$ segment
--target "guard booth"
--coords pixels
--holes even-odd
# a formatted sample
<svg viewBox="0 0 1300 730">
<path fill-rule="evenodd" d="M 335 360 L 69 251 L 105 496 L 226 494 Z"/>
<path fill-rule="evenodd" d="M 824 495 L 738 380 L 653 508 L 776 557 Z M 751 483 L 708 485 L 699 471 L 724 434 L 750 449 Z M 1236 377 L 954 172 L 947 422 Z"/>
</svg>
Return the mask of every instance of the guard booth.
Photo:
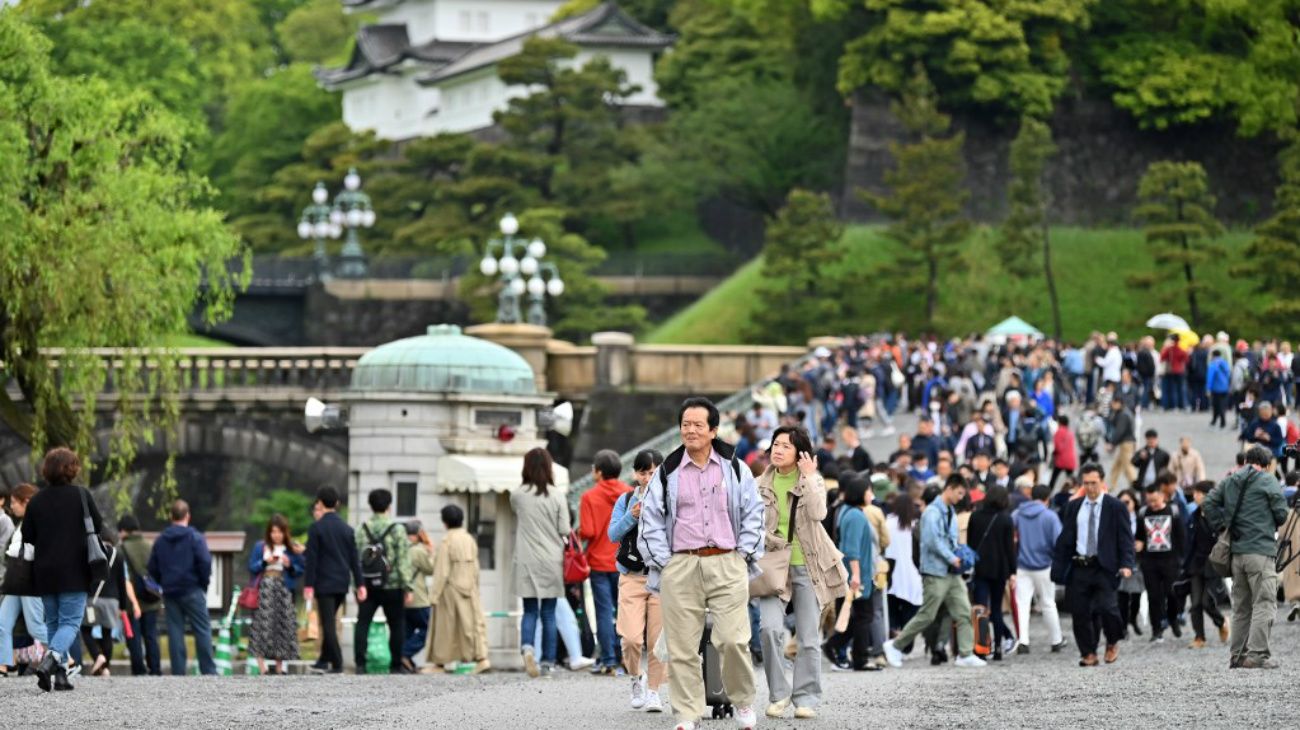
<svg viewBox="0 0 1300 730">
<path fill-rule="evenodd" d="M 545 446 L 545 428 L 538 425 L 539 414 L 550 407 L 552 395 L 539 392 L 533 370 L 522 357 L 502 345 L 464 335 L 456 325 L 429 326 L 426 334 L 385 344 L 367 353 L 356 363 L 346 404 L 349 436 L 348 516 L 356 529 L 371 515 L 366 498 L 373 489 L 386 488 L 394 494 L 393 515 L 399 522 L 417 518 L 437 544 L 444 534 L 440 516 L 441 507 L 453 502 L 465 510 L 467 530 L 478 538 L 482 601 L 487 617 L 489 658 L 495 668 L 519 668 L 518 605 L 513 589 L 514 522 L 508 494 L 521 484 L 523 455 L 532 448 Z M 555 485 L 563 491 L 568 487 L 567 469 L 555 467 Z"/>
</svg>

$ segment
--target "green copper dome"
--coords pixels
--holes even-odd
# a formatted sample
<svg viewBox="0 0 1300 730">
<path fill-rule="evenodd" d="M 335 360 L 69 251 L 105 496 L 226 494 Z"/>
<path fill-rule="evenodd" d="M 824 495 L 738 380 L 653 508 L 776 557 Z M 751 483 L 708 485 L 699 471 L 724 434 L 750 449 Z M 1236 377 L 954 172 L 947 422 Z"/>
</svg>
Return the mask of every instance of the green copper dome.
<svg viewBox="0 0 1300 730">
<path fill-rule="evenodd" d="M 533 370 L 523 358 L 512 350 L 489 341 L 464 335 L 456 325 L 435 325 L 428 327 L 426 334 L 399 340 L 379 346 L 362 356 L 352 372 L 351 389 L 355 391 L 465 392 L 501 394 L 533 394 L 537 392 Z"/>
</svg>

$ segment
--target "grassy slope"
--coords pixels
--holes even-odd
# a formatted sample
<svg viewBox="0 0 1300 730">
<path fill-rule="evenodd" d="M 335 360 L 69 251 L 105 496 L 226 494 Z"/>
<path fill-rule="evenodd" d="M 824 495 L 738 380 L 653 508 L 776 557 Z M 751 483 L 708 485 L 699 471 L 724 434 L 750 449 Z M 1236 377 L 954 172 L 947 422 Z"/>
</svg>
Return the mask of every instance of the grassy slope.
<svg viewBox="0 0 1300 730">
<path fill-rule="evenodd" d="M 1126 337 L 1145 333 L 1144 319 L 1166 308 L 1151 295 L 1130 288 L 1124 278 L 1129 274 L 1152 269 L 1150 254 L 1139 230 L 1055 228 L 1053 232 L 1053 255 L 1065 337 L 1079 339 L 1092 330 L 1116 330 Z M 973 233 L 956 262 L 941 273 L 941 295 L 937 320 L 945 333 L 981 331 L 1014 313 L 1048 332 L 1051 328 L 1050 306 L 1041 277 L 1020 281 L 1008 277 L 998 265 L 994 245 L 996 231 L 981 229 Z M 758 260 L 748 263 L 724 283 L 644 337 L 649 343 L 738 343 L 741 324 L 746 321 L 754 303 L 750 295 L 759 276 Z M 879 226 L 850 226 L 843 240 L 848 252 L 843 268 L 866 287 L 888 286 L 888 282 L 875 282 L 870 271 L 892 253 L 894 244 L 882 237 Z M 1221 308 L 1226 304 L 1240 306 L 1258 299 L 1244 283 L 1228 278 L 1225 266 L 1203 267 L 1197 272 L 1212 286 Z M 861 322 L 860 332 L 869 332 L 896 327 L 896 312 L 903 307 L 920 306 L 901 296 L 892 300 L 898 309 L 882 311 L 878 320 Z M 1223 239 L 1230 262 L 1249 240 L 1247 233 L 1231 233 Z M 1173 310 L 1187 317 L 1186 304 L 1172 306 Z M 1217 329 L 1227 324 L 1212 321 L 1209 326 Z"/>
</svg>

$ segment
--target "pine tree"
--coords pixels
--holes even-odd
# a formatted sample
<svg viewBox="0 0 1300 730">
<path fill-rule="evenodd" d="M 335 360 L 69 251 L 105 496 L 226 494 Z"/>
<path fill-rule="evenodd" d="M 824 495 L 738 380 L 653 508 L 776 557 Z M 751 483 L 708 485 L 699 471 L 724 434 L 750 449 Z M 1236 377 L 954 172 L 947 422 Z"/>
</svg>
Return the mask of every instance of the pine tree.
<svg viewBox="0 0 1300 730">
<path fill-rule="evenodd" d="M 1268 295 L 1269 303 L 1255 315 L 1256 325 L 1278 337 L 1300 337 L 1300 301 L 1286 295 L 1300 277 L 1300 134 L 1292 133 L 1290 144 L 1279 153 L 1279 170 L 1281 181 L 1275 192 L 1273 215 L 1255 228 L 1255 237 L 1245 249 L 1242 264 L 1231 271 L 1234 276 L 1251 280 L 1255 291 Z"/>
<path fill-rule="evenodd" d="M 1155 272 L 1128 277 L 1130 285 L 1139 288 L 1166 289 L 1178 299 L 1185 297 L 1192 327 L 1199 330 L 1204 323 L 1202 304 L 1210 292 L 1204 280 L 1196 279 L 1196 267 L 1222 254 L 1222 249 L 1212 241 L 1224 231 L 1214 215 L 1215 198 L 1209 191 L 1208 176 L 1200 163 L 1162 161 L 1150 164 L 1139 184 L 1139 203 L 1134 215 L 1145 225 L 1144 234 L 1151 249 L 1156 268 Z"/>
<path fill-rule="evenodd" d="M 1041 264 L 1052 310 L 1054 338 L 1061 339 L 1062 331 L 1060 309 L 1051 260 L 1051 246 L 1048 214 L 1050 199 L 1044 176 L 1047 162 L 1057 151 L 1049 126 L 1041 120 L 1026 116 L 1022 119 L 1019 132 L 1010 149 L 1010 162 L 1012 177 L 1008 192 L 1010 207 L 998 244 L 1002 262 L 1008 273 L 1023 278 L 1032 276 Z"/>
<path fill-rule="evenodd" d="M 963 155 L 964 133 L 950 133 L 951 117 L 938 111 L 935 91 L 923 69 L 919 67 L 899 102 L 893 105 L 894 113 L 917 140 L 909 144 L 893 143 L 890 148 L 896 166 L 885 174 L 885 181 L 890 190 L 888 196 L 862 191 L 863 198 L 892 221 L 884 235 L 898 244 L 897 256 L 879 272 L 893 289 L 919 295 L 924 298 L 924 326 L 932 328 L 938 300 L 940 265 L 951 261 L 971 227 L 963 211 L 970 194 L 964 185 L 965 167 Z"/>
<path fill-rule="evenodd" d="M 828 326 L 842 321 L 846 300 L 837 283 L 834 268 L 843 258 L 844 252 L 839 243 L 844 231 L 843 226 L 836 217 L 832 201 L 827 194 L 795 189 L 789 195 L 785 206 L 769 221 L 762 256 L 761 282 L 755 292 L 757 302 L 747 336 L 752 341 L 802 344 L 815 334 L 825 334 Z"/>
</svg>

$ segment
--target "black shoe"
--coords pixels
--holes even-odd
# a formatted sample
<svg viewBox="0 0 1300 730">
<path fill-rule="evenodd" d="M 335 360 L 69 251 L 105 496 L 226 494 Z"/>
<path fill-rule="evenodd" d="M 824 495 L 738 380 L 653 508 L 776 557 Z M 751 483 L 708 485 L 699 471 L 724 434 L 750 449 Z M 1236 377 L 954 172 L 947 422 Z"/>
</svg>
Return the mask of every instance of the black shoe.
<svg viewBox="0 0 1300 730">
<path fill-rule="evenodd" d="M 1136 622 L 1130 624 L 1135 635 L 1139 636 L 1143 635 L 1142 631 L 1139 626 Z"/>
<path fill-rule="evenodd" d="M 57 672 L 62 671 L 59 662 L 52 651 L 48 651 L 37 666 L 35 671 L 38 678 L 38 686 L 42 691 L 47 692 L 51 691 L 51 677 Z"/>
<path fill-rule="evenodd" d="M 1182 627 L 1180 623 L 1176 621 L 1170 627 L 1171 632 L 1175 638 L 1181 638 L 1183 634 Z"/>
<path fill-rule="evenodd" d="M 994 661 L 1002 661 L 1003 657 L 1002 653 L 1000 649 L 993 651 L 991 659 Z"/>
<path fill-rule="evenodd" d="M 933 652 L 931 658 L 931 665 L 936 666 L 948 663 L 948 656 L 946 650 L 940 649 Z"/>
<path fill-rule="evenodd" d="M 1027 655 L 1031 653 L 1030 646 L 1025 644 L 1019 644 L 1016 649 L 1016 655 Z"/>
<path fill-rule="evenodd" d="M 1057 644 L 1051 646 L 1050 653 L 1058 653 L 1068 646 L 1067 640 L 1063 640 Z"/>
<path fill-rule="evenodd" d="M 56 691 L 70 691 L 74 689 L 73 685 L 69 682 L 66 670 L 61 668 L 56 671 L 54 678 L 54 685 L 53 689 Z"/>
</svg>

